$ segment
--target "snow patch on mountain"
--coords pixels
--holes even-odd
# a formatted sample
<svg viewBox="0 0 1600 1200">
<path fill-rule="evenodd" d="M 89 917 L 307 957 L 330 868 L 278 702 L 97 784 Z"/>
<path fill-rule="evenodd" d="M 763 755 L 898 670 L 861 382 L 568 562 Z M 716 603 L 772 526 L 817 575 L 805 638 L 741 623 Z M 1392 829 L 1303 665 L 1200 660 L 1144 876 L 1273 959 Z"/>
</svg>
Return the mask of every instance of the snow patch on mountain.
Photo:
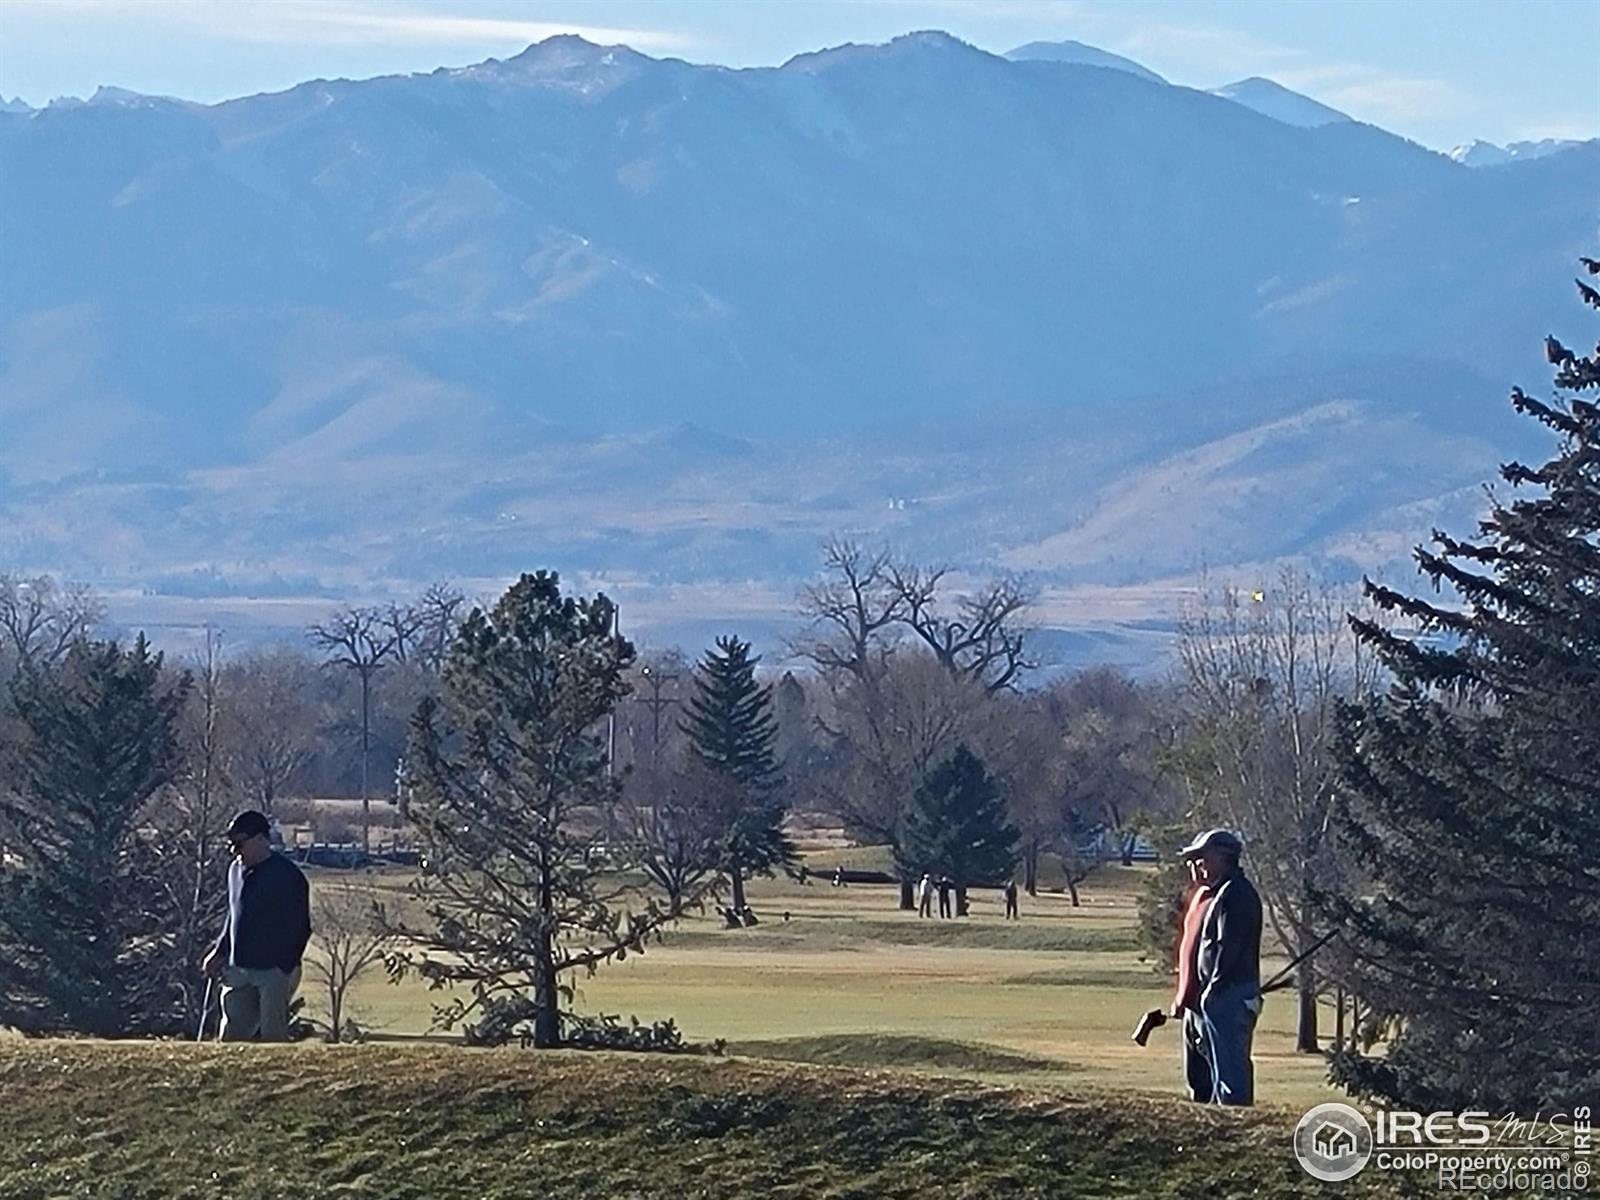
<svg viewBox="0 0 1600 1200">
<path fill-rule="evenodd" d="M 1450 158 L 1468 167 L 1490 167 L 1535 160 L 1585 144 L 1578 140 L 1548 138 L 1535 141 L 1512 142 L 1503 147 L 1480 139 L 1454 148 L 1449 154 Z"/>
</svg>

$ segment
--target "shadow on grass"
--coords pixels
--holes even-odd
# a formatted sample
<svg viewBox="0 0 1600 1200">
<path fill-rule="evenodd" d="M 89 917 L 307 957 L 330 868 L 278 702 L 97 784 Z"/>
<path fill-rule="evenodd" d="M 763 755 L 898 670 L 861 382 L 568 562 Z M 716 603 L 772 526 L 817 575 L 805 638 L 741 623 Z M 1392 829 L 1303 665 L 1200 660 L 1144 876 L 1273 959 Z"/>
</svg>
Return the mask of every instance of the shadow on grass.
<svg viewBox="0 0 1600 1200">
<path fill-rule="evenodd" d="M 861 1033 L 732 1042 L 727 1047 L 728 1053 L 748 1057 L 828 1065 L 874 1068 L 930 1068 L 988 1073 L 1058 1072 L 1072 1068 L 1061 1061 L 1026 1055 L 986 1044 L 905 1035 Z"/>
<path fill-rule="evenodd" d="M 859 920 L 837 931 L 844 936 L 890 944 L 958 948 L 1058 952 L 1118 952 L 1138 950 L 1138 940 L 1134 930 L 1121 928 L 1053 927 L 1018 923 L 1010 924 L 967 923 L 960 920 Z"/>
<path fill-rule="evenodd" d="M 1110 969 L 1106 970 L 1078 969 L 1069 967 L 1014 975 L 999 981 L 1004 985 L 1012 986 L 1083 987 L 1115 989 L 1155 989 L 1167 982 L 1164 976 L 1152 970 L 1129 969 L 1125 970 Z"/>
<path fill-rule="evenodd" d="M 771 951 L 861 948 L 867 944 L 1045 952 L 1127 952 L 1139 949 L 1138 938 L 1132 929 L 983 923 L 954 920 L 921 920 L 911 917 L 901 920 L 806 916 L 753 929 L 666 931 L 662 946 Z"/>
</svg>

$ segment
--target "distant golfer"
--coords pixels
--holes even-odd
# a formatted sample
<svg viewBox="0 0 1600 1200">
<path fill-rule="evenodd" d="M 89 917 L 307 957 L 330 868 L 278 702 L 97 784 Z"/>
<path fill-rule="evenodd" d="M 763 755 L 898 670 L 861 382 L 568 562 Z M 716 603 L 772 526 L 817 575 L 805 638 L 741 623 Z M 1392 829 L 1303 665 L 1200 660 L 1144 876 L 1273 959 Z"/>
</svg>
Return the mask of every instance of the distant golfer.
<svg viewBox="0 0 1600 1200">
<path fill-rule="evenodd" d="M 300 980 L 302 957 L 310 935 L 309 888 L 302 871 L 270 846 L 268 820 L 262 813 L 248 809 L 236 815 L 226 833 L 235 856 L 227 871 L 228 910 L 221 936 L 201 966 L 205 975 L 223 980 L 221 1040 L 226 1041 L 287 1041 L 289 1005 Z"/>
<path fill-rule="evenodd" d="M 952 917 L 951 904 L 951 894 L 954 886 L 951 880 L 945 875 L 941 875 L 936 883 L 939 905 L 939 918 L 948 918 Z"/>
<path fill-rule="evenodd" d="M 1005 906 L 1005 919 L 1019 919 L 1018 890 L 1015 880 L 1008 880 L 1003 890 Z"/>
<path fill-rule="evenodd" d="M 1251 1054 L 1254 1028 L 1261 1009 L 1259 960 L 1263 909 L 1258 893 L 1240 868 L 1242 840 L 1230 830 L 1214 829 L 1199 836 L 1181 851 L 1196 885 L 1185 912 L 1178 954 L 1178 982 L 1170 1017 L 1182 1019 L 1185 1079 L 1192 1099 L 1202 1102 L 1241 1106 L 1253 1104 L 1253 1065 Z"/>
<path fill-rule="evenodd" d="M 924 872 L 917 887 L 919 916 L 923 918 L 931 917 L 933 886 L 931 876 Z"/>
</svg>

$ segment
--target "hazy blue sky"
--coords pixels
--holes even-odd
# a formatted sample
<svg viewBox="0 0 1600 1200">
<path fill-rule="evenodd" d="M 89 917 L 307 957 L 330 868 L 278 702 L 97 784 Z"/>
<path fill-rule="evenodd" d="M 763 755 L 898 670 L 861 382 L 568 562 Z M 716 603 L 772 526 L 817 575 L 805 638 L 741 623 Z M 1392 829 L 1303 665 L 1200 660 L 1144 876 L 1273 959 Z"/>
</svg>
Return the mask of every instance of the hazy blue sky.
<svg viewBox="0 0 1600 1200">
<path fill-rule="evenodd" d="M 1442 149 L 1479 136 L 1498 142 L 1548 136 L 1600 136 L 1600 0 L 590 0 L 0 0 L 0 93 L 39 105 L 60 94 L 86 95 L 101 83 L 206 101 L 283 88 L 314 77 L 358 77 L 458 65 L 515 52 L 531 41 L 567 31 L 655 54 L 736 66 L 776 64 L 799 52 L 848 41 L 880 41 L 909 30 L 939 28 L 996 53 L 1036 39 L 1075 39 L 1132 57 L 1177 83 L 1210 88 L 1250 75 L 1265 75 L 1361 118 Z"/>
</svg>

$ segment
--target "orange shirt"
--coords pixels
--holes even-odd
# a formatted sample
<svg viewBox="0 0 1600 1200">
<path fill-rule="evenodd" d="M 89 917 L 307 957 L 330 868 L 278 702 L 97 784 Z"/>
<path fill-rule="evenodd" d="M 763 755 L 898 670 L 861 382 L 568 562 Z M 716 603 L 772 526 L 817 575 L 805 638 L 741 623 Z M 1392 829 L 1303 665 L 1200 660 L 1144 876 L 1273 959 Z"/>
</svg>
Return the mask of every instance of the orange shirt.
<svg viewBox="0 0 1600 1200">
<path fill-rule="evenodd" d="M 1195 1008 L 1198 1004 L 1196 969 L 1198 943 L 1211 895 L 1208 887 L 1196 887 L 1187 904 L 1183 919 L 1183 925 L 1177 953 L 1177 983 L 1173 1008 L 1178 1011 Z"/>
</svg>

